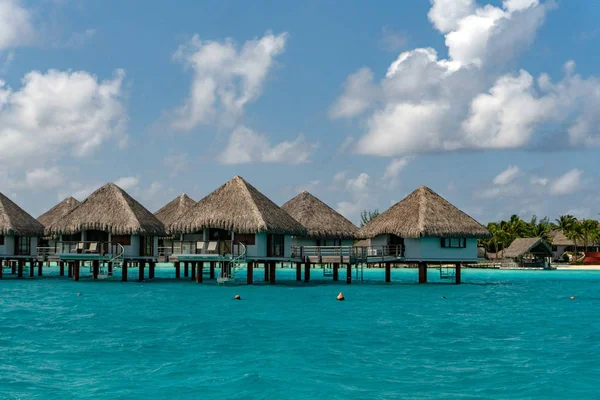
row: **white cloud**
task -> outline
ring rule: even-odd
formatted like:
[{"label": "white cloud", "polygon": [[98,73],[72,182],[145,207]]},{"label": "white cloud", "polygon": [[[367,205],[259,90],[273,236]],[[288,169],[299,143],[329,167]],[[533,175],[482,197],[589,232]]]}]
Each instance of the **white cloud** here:
[{"label": "white cloud", "polygon": [[137,188],[137,187],[139,183],[139,178],[130,176],[128,177],[122,177],[115,181],[115,184],[125,191],[128,191]]},{"label": "white cloud", "polygon": [[172,116],[171,126],[176,129],[190,130],[202,123],[218,122],[230,126],[242,116],[245,106],[260,97],[265,79],[275,63],[274,58],[284,51],[287,38],[286,32],[278,35],[267,32],[262,38],[246,41],[238,51],[234,42],[229,39],[222,42],[200,40],[198,35],[193,36],[188,42],[180,46],[174,55],[174,59],[193,69],[194,75],[189,95],[182,106],[176,109]]},{"label": "white cloud", "polygon": [[351,136],[346,136],[344,140],[337,150],[336,153],[338,155],[346,153],[351,146],[356,142],[355,138]]},{"label": "white cloud", "polygon": [[459,21],[471,14],[475,8],[475,0],[430,0],[432,6],[428,14],[429,19],[438,30],[443,33],[448,33],[458,28]]},{"label": "white cloud", "polygon": [[59,157],[69,151],[72,155],[80,157],[89,154],[103,143],[111,139],[118,140],[124,136],[127,119],[126,111],[122,103],[122,93],[121,86],[124,75],[123,70],[118,70],[113,79],[99,82],[96,77],[84,71],[68,72],[50,70],[45,74],[35,71],[26,74],[22,81],[22,87],[15,91],[7,87],[4,82],[0,81],[0,164],[5,163],[12,166],[29,166],[32,162],[40,162],[46,159]]},{"label": "white cloud", "polygon": [[504,198],[509,197],[516,197],[521,196],[523,192],[522,187],[518,185],[513,184],[511,185],[495,186],[491,187],[481,190],[475,192],[475,198],[484,199]]},{"label": "white cloud", "polygon": [[507,169],[503,171],[499,174],[492,180],[495,185],[505,185],[510,183],[516,179],[519,175],[521,171],[519,167],[515,165],[509,165]]},{"label": "white cloud", "polygon": [[348,171],[338,171],[333,177],[333,179],[334,183],[338,183],[344,181]]},{"label": "white cloud", "polygon": [[360,173],[356,178],[352,178],[347,180],[346,184],[346,188],[350,191],[355,192],[364,192],[367,188],[370,176],[366,173]]},{"label": "white cloud", "polygon": [[583,171],[579,169],[575,168],[570,170],[561,176],[553,180],[550,186],[550,194],[557,196],[562,195],[573,194],[577,192],[580,188],[582,183],[582,177]]},{"label": "white cloud", "polygon": [[385,169],[382,179],[387,182],[389,188],[393,188],[396,184],[401,171],[412,161],[413,157],[409,156],[404,157],[392,159]]},{"label": "white cloud", "polygon": [[0,51],[5,49],[28,45],[34,42],[38,36],[33,26],[31,13],[21,5],[19,0],[0,0]]},{"label": "white cloud", "polygon": [[400,50],[406,46],[408,39],[406,33],[400,32],[395,31],[385,26],[382,29],[382,36],[381,41],[383,46],[386,50],[395,52]]},{"label": "white cloud", "polygon": [[42,168],[35,169],[26,171],[25,177],[26,181],[30,188],[37,190],[44,190],[53,189],[59,187],[63,182],[63,177],[61,172],[58,167],[53,167],[48,169]]},{"label": "white cloud", "polygon": [[547,178],[535,176],[531,176],[530,181],[531,184],[536,185],[545,186],[549,183],[549,179]]},{"label": "white cloud", "polygon": [[224,151],[218,157],[219,161],[224,164],[241,164],[254,162],[275,163],[298,164],[306,163],[310,161],[310,156],[318,145],[308,143],[304,135],[300,133],[295,140],[289,141],[283,141],[273,146],[270,143],[266,135],[257,133],[244,126],[238,126],[231,134],[227,145]]},{"label": "white cloud", "polygon": [[[6,73],[9,69],[13,61],[14,61],[15,55],[14,51],[9,51],[4,57],[4,61],[3,61],[1,66],[0,67],[0,75]],[[2,54],[0,54],[1,58]]]},{"label": "white cloud", "polygon": [[362,68],[348,77],[344,85],[344,93],[331,108],[329,113],[331,118],[353,117],[359,115],[367,109],[371,104],[376,95],[377,89],[373,82],[373,74],[369,68]]}]

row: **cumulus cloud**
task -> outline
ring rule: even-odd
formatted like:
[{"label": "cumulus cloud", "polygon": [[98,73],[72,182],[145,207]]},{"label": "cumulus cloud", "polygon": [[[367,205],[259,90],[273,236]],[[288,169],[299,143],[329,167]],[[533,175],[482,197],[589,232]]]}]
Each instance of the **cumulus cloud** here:
[{"label": "cumulus cloud", "polygon": [[580,189],[582,182],[582,177],[583,171],[579,169],[575,168],[570,170],[556,179],[554,179],[550,185],[550,194],[557,196],[571,194],[575,192]]},{"label": "cumulus cloud", "polygon": [[189,94],[183,105],[172,112],[171,127],[181,130],[190,130],[201,124],[217,122],[230,126],[242,116],[246,105],[259,97],[268,74],[275,63],[275,58],[284,51],[288,33],[276,35],[268,31],[263,37],[247,41],[238,49],[235,43],[229,39],[222,42],[201,40],[197,34],[178,48],[173,57],[193,70],[194,74]]},{"label": "cumulus cloud", "polygon": [[47,168],[39,168],[31,170],[26,171],[25,177],[26,181],[30,188],[38,190],[43,190],[53,189],[58,187],[62,184],[64,179],[60,170],[58,167]]},{"label": "cumulus cloud", "polygon": [[9,48],[14,48],[20,46],[28,45],[32,43],[36,40],[37,34],[32,22],[32,17],[30,12],[22,6],[20,0],[0,0],[0,51]]},{"label": "cumulus cloud", "polygon": [[520,173],[520,168],[515,165],[510,165],[507,169],[503,171],[499,174],[493,179],[493,183],[497,185],[505,185],[511,183]]},{"label": "cumulus cloud", "polygon": [[289,141],[283,141],[275,145],[271,145],[267,136],[256,132],[244,126],[238,126],[231,134],[227,145],[224,151],[218,157],[220,162],[224,164],[241,164],[254,162],[275,163],[300,164],[310,162],[310,157],[317,146],[316,144],[309,143],[303,134],[299,134],[296,139]]},{"label": "cumulus cloud", "polygon": [[102,82],[86,71],[68,72],[49,70],[46,74],[34,70],[24,76],[20,90],[13,90],[0,80],[0,164],[5,163],[15,166],[22,166],[49,158],[54,158],[68,152],[77,157],[88,155],[102,144],[112,139],[120,140],[124,137],[127,120],[126,110],[122,103],[122,91],[121,86],[124,75],[123,70],[118,70],[113,78]]},{"label": "cumulus cloud", "polygon": [[479,5],[475,0],[433,0],[428,16],[434,27],[444,35],[449,57],[442,60],[433,48],[419,48],[403,52],[390,65],[384,78],[377,83],[371,70],[364,67],[348,77],[342,93],[330,110],[331,118],[353,118],[367,113],[363,123],[367,129],[356,144],[357,151],[364,154],[392,156],[414,153],[452,151],[467,149],[501,149],[536,148],[556,125],[558,131],[552,138],[555,143],[567,146],[600,146],[600,134],[595,128],[600,122],[597,110],[600,106],[600,80],[595,77],[583,78],[576,74],[575,62],[569,60],[564,67],[564,76],[555,82],[545,73],[536,78],[526,71],[512,72],[516,58],[533,40],[553,2],[541,2],[537,0],[505,0],[501,6]]},{"label": "cumulus cloud", "polygon": [[120,178],[114,182],[114,183],[122,189],[126,191],[137,188],[137,187],[139,183],[139,178],[131,176],[127,177],[124,177]]}]

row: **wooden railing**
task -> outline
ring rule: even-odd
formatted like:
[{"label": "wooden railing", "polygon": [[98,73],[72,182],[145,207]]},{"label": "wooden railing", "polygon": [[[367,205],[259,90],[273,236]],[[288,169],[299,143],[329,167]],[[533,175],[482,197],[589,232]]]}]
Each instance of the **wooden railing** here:
[{"label": "wooden railing", "polygon": [[[171,247],[159,247],[159,255],[163,255],[167,256],[202,254],[227,255],[232,255],[236,256],[246,252],[243,244],[229,240],[222,240],[218,241],[175,241]],[[211,247],[211,243],[217,244]]]},{"label": "wooden railing", "polygon": [[317,258],[318,260],[335,258],[339,257],[341,261],[345,259],[358,260],[365,260],[371,257],[390,257],[403,258],[405,251],[405,245],[384,245],[380,246],[318,246],[292,246],[292,257],[304,259],[308,257],[311,258]]},{"label": "wooden railing", "polygon": [[55,254],[103,254],[101,255],[110,254],[117,254],[119,244],[105,241],[67,241],[65,242],[59,242],[56,247]]}]

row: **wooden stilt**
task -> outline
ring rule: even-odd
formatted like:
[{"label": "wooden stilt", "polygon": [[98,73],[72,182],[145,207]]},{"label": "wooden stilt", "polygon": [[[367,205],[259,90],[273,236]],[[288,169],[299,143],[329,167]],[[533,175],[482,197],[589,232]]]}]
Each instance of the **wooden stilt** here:
[{"label": "wooden stilt", "polygon": [[65,269],[64,268],[64,261],[60,261],[59,264],[59,276],[64,276]]},{"label": "wooden stilt", "polygon": [[121,280],[123,281],[127,281],[128,279],[128,260],[123,260],[122,269],[122,275]]},{"label": "wooden stilt", "polygon": [[17,263],[17,276],[20,278],[24,277],[23,276],[23,271],[25,262],[23,259],[19,259]]},{"label": "wooden stilt", "polygon": [[196,283],[202,283],[203,281],[203,263],[201,262],[196,262]]},{"label": "wooden stilt", "polygon": [[310,273],[311,265],[309,261],[308,260],[305,264],[304,277],[304,282],[307,283],[310,281]]},{"label": "wooden stilt", "polygon": [[215,262],[213,261],[210,262],[209,271],[209,279],[214,279],[215,277]]},{"label": "wooden stilt", "polygon": [[270,280],[269,280],[271,284],[275,284],[276,282],[276,262],[274,261],[273,260],[270,264],[269,268],[270,276]]},{"label": "wooden stilt", "polygon": [[180,279],[180,261],[176,261],[174,264],[175,268],[175,277],[176,279]]},{"label": "wooden stilt", "polygon": [[297,264],[296,262],[296,281],[301,281],[302,279],[302,272],[301,270],[302,264],[298,262]]},{"label": "wooden stilt", "polygon": [[108,269],[107,274],[110,276],[114,275],[113,274],[113,264],[112,262],[108,262]]},{"label": "wooden stilt", "polygon": [[253,283],[253,271],[254,263],[252,262],[248,262],[247,267],[247,283],[248,285],[252,285]]},{"label": "wooden stilt", "polygon": [[38,276],[42,276],[43,270],[42,272],[43,266],[43,261],[38,261],[38,269],[37,274]]},{"label": "wooden stilt", "polygon": [[386,283],[390,283],[391,281],[391,263],[386,263],[385,266],[385,281]]},{"label": "wooden stilt", "polygon": [[270,274],[269,270],[270,266],[270,262],[269,261],[265,261],[264,264],[264,278],[265,282],[269,282],[270,280]]},{"label": "wooden stilt", "polygon": [[9,262],[11,263],[11,274],[13,274],[13,275],[17,273],[17,264],[13,261]]},{"label": "wooden stilt", "polygon": [[73,280],[75,281],[79,281],[80,275],[80,261],[76,261],[74,262],[73,271]]},{"label": "wooden stilt", "polygon": [[68,273],[68,277],[71,278],[73,277],[73,262],[68,262],[67,265]]},{"label": "wooden stilt", "polygon": [[419,283],[427,283],[427,264],[424,262],[420,262],[419,265]]},{"label": "wooden stilt", "polygon": [[461,263],[456,263],[455,268],[455,283],[457,284],[461,284]]},{"label": "wooden stilt", "polygon": [[149,264],[149,271],[148,275],[149,279],[154,279],[155,275],[155,271],[156,263],[155,261],[150,261]]},{"label": "wooden stilt", "polygon": [[29,263],[29,277],[34,277],[34,272],[35,264],[33,260],[30,260]]},{"label": "wooden stilt", "polygon": [[146,261],[145,260],[141,260],[140,262],[139,260],[138,279],[139,281],[143,281],[145,277],[144,270]]},{"label": "wooden stilt", "polygon": [[3,277],[3,273],[4,261],[0,261],[0,279],[4,278]]},{"label": "wooden stilt", "polygon": [[99,260],[93,260],[92,263],[92,274],[93,272],[92,278],[94,279],[98,279],[99,274],[100,264]]},{"label": "wooden stilt", "polygon": [[352,266],[349,262],[347,265],[346,282],[347,284],[351,284],[352,280]]},{"label": "wooden stilt", "polygon": [[338,281],[339,277],[339,263],[333,263],[333,281]]},{"label": "wooden stilt", "polygon": [[191,280],[196,280],[196,262],[191,262]]},{"label": "wooden stilt", "polygon": [[189,264],[186,260],[186,262],[184,262],[184,276],[185,278],[189,277]]}]

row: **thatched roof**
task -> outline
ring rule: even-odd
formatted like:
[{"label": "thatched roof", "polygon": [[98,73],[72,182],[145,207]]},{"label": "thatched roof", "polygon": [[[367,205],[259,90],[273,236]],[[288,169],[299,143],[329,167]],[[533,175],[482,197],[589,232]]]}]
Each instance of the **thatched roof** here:
[{"label": "thatched roof", "polygon": [[307,229],[309,237],[318,238],[352,239],[356,237],[358,229],[355,225],[316,197],[306,191],[304,191],[284,204],[281,208],[284,210]]},{"label": "thatched roof", "polygon": [[86,230],[96,230],[107,231],[117,235],[134,234],[161,235],[165,233],[164,225],[150,212],[123,190],[113,183],[109,183],[94,192],[77,207],[58,221],[48,230],[55,235],[59,233],[70,234]]},{"label": "thatched roof", "polygon": [[371,239],[363,239],[354,243],[354,247],[371,247]]},{"label": "thatched roof", "polygon": [[518,238],[513,241],[508,248],[505,249],[503,256],[506,258],[515,258],[520,257],[528,253],[541,257],[552,257],[553,255],[550,245],[546,241],[538,237],[533,238]]},{"label": "thatched roof", "polygon": [[68,197],[38,217],[38,221],[43,225],[44,225],[46,234],[48,234],[52,225],[53,225],[79,205],[81,204],[78,200],[73,197]]},{"label": "thatched roof", "polygon": [[489,231],[482,225],[427,187],[421,186],[402,200],[372,220],[359,230],[359,236],[368,238],[383,234],[394,234],[402,238],[445,237],[482,238],[490,237]]},{"label": "thatched roof", "polygon": [[[566,237],[566,235],[562,231],[558,230],[552,230],[549,234],[549,239],[552,245],[559,246],[573,246],[575,245],[574,241]],[[586,246],[583,240],[578,240],[577,245],[578,247],[582,247]],[[593,241],[587,242],[587,246],[594,246],[596,245]]]},{"label": "thatched roof", "polygon": [[43,236],[44,230],[43,225],[7,197],[0,192],[0,235]]},{"label": "thatched roof", "polygon": [[168,232],[170,226],[177,221],[197,203],[195,201],[185,194],[182,194],[164,206],[156,212],[154,214],[164,225]]},{"label": "thatched roof", "polygon": [[232,179],[202,199],[195,205],[175,223],[170,228],[171,232],[193,233],[205,228],[213,228],[222,229],[244,234],[266,232],[277,234],[306,235],[307,230],[292,217],[242,178],[237,176]]}]

